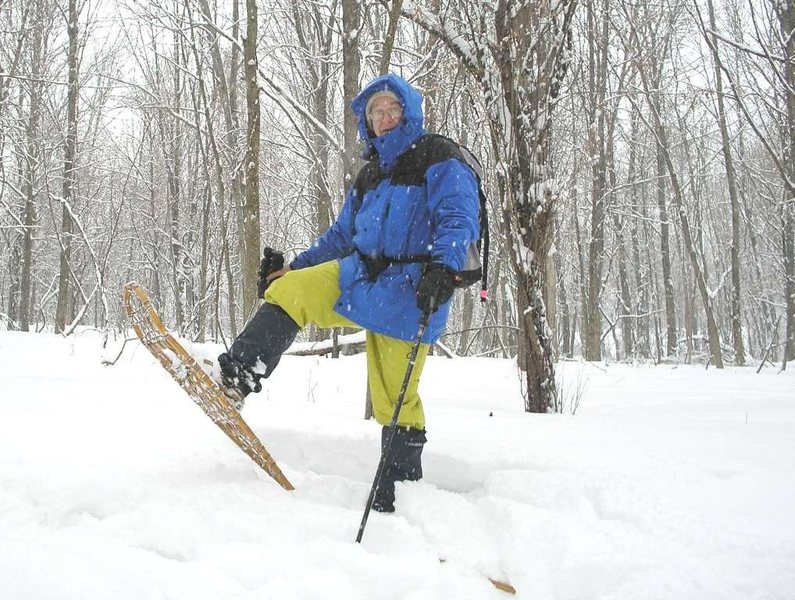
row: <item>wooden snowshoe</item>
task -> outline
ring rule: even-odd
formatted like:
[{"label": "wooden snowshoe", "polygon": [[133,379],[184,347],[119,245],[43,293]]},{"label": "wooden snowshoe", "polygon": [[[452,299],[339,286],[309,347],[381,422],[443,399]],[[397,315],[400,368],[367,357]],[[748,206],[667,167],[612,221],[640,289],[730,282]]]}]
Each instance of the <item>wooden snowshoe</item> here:
[{"label": "wooden snowshoe", "polygon": [[242,406],[242,399],[234,391],[222,389],[201,367],[192,355],[170,334],[151,302],[146,290],[135,281],[124,285],[123,294],[124,309],[131,324],[141,342],[158,360],[190,397],[217,426],[260,467],[286,490],[294,489],[266,449],[235,408],[235,404]]}]

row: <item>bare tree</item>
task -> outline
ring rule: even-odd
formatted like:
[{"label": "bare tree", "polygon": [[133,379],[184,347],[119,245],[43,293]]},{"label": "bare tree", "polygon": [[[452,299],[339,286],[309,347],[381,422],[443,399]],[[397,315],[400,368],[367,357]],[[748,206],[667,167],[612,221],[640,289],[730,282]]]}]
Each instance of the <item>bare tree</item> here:
[{"label": "bare tree", "polygon": [[548,159],[552,113],[566,68],[566,60],[573,13],[577,3],[571,0],[546,3],[525,3],[518,7],[504,1],[499,1],[493,14],[478,3],[462,3],[458,17],[467,29],[456,30],[452,23],[442,21],[440,15],[418,4],[403,8],[403,14],[438,36],[463,62],[480,87],[489,111],[491,138],[497,163],[503,167],[498,176],[503,204],[503,217],[510,242],[509,249],[518,285],[518,306],[522,331],[520,366],[526,377],[526,411],[545,412],[558,405],[554,376],[552,333],[547,318],[546,297],[548,259],[554,231],[554,211],[558,191],[553,187]]},{"label": "bare tree", "polygon": [[258,10],[256,0],[246,0],[246,33],[243,45],[244,71],[246,84],[246,101],[248,121],[244,162],[245,201],[242,208],[241,257],[243,288],[242,306],[245,314],[249,314],[257,302],[257,274],[260,258],[259,170],[260,150],[260,110],[259,87],[257,79],[258,64],[257,51],[258,27]]},{"label": "bare tree", "polygon": [[341,0],[342,8],[342,32],[343,87],[344,151],[344,183],[346,188],[352,184],[357,170],[357,124],[355,115],[348,108],[359,91],[360,86],[359,82],[361,67],[359,40],[361,32],[361,20],[359,10],[360,0]]},{"label": "bare tree", "polygon": [[64,330],[68,317],[67,311],[68,307],[70,275],[70,261],[73,229],[69,206],[74,205],[76,178],[78,79],[78,50],[79,42],[77,0],[69,0],[67,21],[68,33],[68,57],[67,62],[68,76],[67,115],[64,157],[62,196],[62,221],[61,250],[59,264],[58,293],[55,320],[55,330],[59,332]]},{"label": "bare tree", "polygon": [[588,44],[587,59],[587,69],[588,93],[585,98],[588,122],[588,140],[587,149],[591,172],[591,212],[590,235],[588,242],[588,282],[584,309],[585,359],[595,361],[601,360],[602,327],[601,302],[605,253],[605,231],[609,193],[607,189],[607,149],[608,145],[606,96],[608,92],[608,30],[607,1],[603,0],[598,4],[593,0],[588,0],[586,13],[587,17],[586,39]]},{"label": "bare tree", "polygon": [[[294,73],[296,97],[307,97],[307,104],[311,106],[313,115],[326,129],[331,129],[330,115],[331,93],[330,68],[334,30],[336,26],[336,17],[333,5],[329,10],[322,10],[320,6],[300,5],[296,2],[290,2],[289,10],[292,16],[292,23],[299,46],[288,57]],[[314,236],[318,236],[330,226],[336,211],[332,203],[332,187],[331,160],[328,141],[311,123],[306,123],[302,131],[307,152],[311,158],[311,172],[312,190],[315,197],[315,211],[316,226]]]},{"label": "bare tree", "polygon": [[30,72],[27,88],[28,111],[25,132],[26,141],[23,159],[23,177],[22,190],[24,206],[21,217],[24,229],[20,240],[19,287],[18,315],[10,314],[12,321],[17,317],[20,330],[29,331],[33,307],[33,260],[34,234],[38,224],[37,201],[43,181],[41,147],[40,138],[44,96],[45,66],[48,41],[48,33],[52,25],[52,18],[49,12],[46,0],[35,0],[34,25],[32,29],[29,57]]},{"label": "bare tree", "polygon": [[[785,324],[784,363],[795,358],[795,232],[795,124],[795,18],[795,7],[790,0],[776,0],[759,6],[751,2],[748,6],[755,47],[727,36],[719,36],[707,27],[701,13],[697,12],[705,38],[713,43],[718,40],[737,52],[746,66],[751,81],[747,89],[743,89],[740,75],[729,68],[717,51],[712,56],[731,87],[733,99],[770,159],[780,178],[783,198],[780,202],[780,220],[781,252],[783,268],[783,292],[785,308]],[[756,82],[756,77],[765,82],[770,93],[766,95]],[[760,24],[759,10],[763,11],[767,18]],[[777,141],[770,127],[771,121],[777,131]],[[748,95],[754,96],[754,102],[749,102]]]},{"label": "bare tree", "polygon": [[785,187],[785,196],[783,206],[783,218],[782,243],[785,271],[785,280],[784,291],[786,307],[786,330],[785,361],[795,360],[795,6],[792,1],[780,0],[777,4],[777,9],[781,31],[782,48],[784,57],[784,80],[783,93],[786,103],[786,125],[784,129],[784,166],[786,170]]},{"label": "bare tree", "polygon": [[[712,53],[714,62],[717,110],[726,174],[726,178],[731,204],[731,259],[732,279],[731,302],[731,325],[736,364],[745,365],[745,354],[742,331],[741,284],[740,257],[740,224],[741,218],[738,188],[727,120],[727,114],[724,98],[722,75],[720,68],[717,41],[714,36],[707,36],[706,40]],[[716,27],[715,13],[712,0],[707,0],[710,28],[714,31]]]},{"label": "bare tree", "polygon": [[[239,45],[232,42],[229,54],[227,73],[221,51],[220,34],[216,25],[207,0],[199,0],[201,14],[204,20],[204,27],[211,55],[216,94],[223,116],[223,129],[225,133],[214,147],[217,154],[214,153],[220,219],[223,272],[226,280],[227,301],[231,334],[234,338],[237,333],[236,286],[233,278],[231,252],[226,205],[228,197],[236,215],[241,212],[236,208],[242,205],[243,185],[240,164],[237,154],[240,149],[236,81],[239,68]],[[232,40],[238,40],[239,0],[232,0]],[[240,217],[236,221],[240,226]]]},{"label": "bare tree", "polygon": [[[686,211],[683,191],[671,153],[668,132],[664,124],[661,106],[650,100],[659,89],[659,85],[652,85],[652,80],[643,63],[647,60],[654,50],[643,44],[637,22],[630,22],[630,28],[627,49],[636,65],[645,97],[650,99],[649,104],[651,120],[648,126],[655,136],[659,156],[663,160],[672,189],[686,251],[695,277],[704,307],[711,358],[716,368],[723,368],[723,363],[720,336],[715,317],[712,299],[693,239],[689,218]],[[671,13],[669,18],[673,19],[675,14]],[[646,33],[650,28],[646,22]]]},{"label": "bare tree", "polygon": [[387,30],[384,40],[380,62],[378,71],[379,75],[385,75],[389,69],[390,61],[393,50],[400,15],[403,3],[403,0],[392,0],[391,5]]}]

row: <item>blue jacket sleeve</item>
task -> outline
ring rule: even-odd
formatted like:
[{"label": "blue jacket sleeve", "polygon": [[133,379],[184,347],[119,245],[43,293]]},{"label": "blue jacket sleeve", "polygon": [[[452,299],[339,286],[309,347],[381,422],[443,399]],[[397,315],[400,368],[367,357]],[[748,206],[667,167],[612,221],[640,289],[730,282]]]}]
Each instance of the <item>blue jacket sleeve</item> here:
[{"label": "blue jacket sleeve", "polygon": [[459,160],[452,158],[431,166],[426,173],[428,201],[434,233],[431,252],[432,262],[442,263],[456,271],[462,270],[466,260],[466,254],[470,244],[477,241],[480,235],[479,216],[479,199],[477,179],[471,168]]},{"label": "blue jacket sleeve", "polygon": [[345,257],[353,252],[354,221],[358,204],[355,188],[351,186],[347,193],[343,206],[337,219],[310,247],[299,254],[289,266],[293,269],[298,269],[316,265],[331,260]]}]

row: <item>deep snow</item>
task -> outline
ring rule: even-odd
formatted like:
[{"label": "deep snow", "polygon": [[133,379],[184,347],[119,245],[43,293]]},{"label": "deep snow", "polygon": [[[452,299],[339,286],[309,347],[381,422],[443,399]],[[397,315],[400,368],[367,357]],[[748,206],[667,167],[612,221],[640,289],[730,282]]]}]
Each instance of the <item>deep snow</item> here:
[{"label": "deep snow", "polygon": [[[364,356],[335,359],[286,356],[261,395],[250,397],[243,415],[297,488],[289,494],[265,475],[200,412],[143,348],[131,342],[115,366],[103,366],[100,359],[117,355],[121,340],[102,350],[98,333],[85,332],[65,339],[53,335],[0,332],[0,596],[3,600],[294,599],[478,599],[510,597],[492,587],[486,576],[511,581],[522,599],[754,599],[795,599],[795,374],[735,367],[720,371],[693,366],[637,366],[568,362],[557,365],[565,395],[582,394],[577,414],[525,415],[513,362],[505,360],[429,358],[421,386],[428,419],[424,482],[398,485],[398,511],[393,515],[372,514],[361,546],[353,542],[378,458],[379,426],[363,420]],[[194,347],[196,353],[214,355],[219,347]]]}]

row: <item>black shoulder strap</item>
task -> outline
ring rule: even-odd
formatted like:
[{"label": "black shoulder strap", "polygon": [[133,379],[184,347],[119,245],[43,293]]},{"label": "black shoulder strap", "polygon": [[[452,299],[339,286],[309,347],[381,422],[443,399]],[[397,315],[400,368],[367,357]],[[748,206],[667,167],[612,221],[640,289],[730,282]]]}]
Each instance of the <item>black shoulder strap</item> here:
[{"label": "black shoulder strap", "polygon": [[435,164],[453,158],[466,162],[458,144],[445,136],[430,133],[423,136],[408,150],[401,156],[391,175],[393,182],[400,185],[423,185],[427,170]]},{"label": "black shoulder strap", "polygon": [[356,192],[356,212],[361,205],[362,199],[367,191],[377,186],[383,176],[380,171],[377,158],[371,160],[360,169],[352,186]]}]

